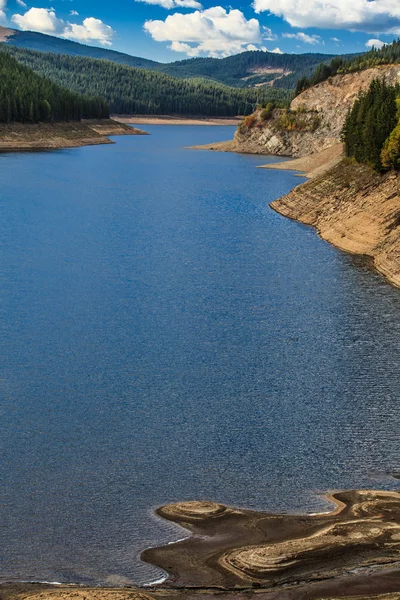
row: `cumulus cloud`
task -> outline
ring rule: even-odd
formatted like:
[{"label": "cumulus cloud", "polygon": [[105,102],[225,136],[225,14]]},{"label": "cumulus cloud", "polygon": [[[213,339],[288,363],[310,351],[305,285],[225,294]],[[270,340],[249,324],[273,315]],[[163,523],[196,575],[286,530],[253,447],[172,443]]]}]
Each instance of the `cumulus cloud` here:
[{"label": "cumulus cloud", "polygon": [[157,5],[169,10],[176,8],[182,8],[201,9],[202,7],[201,3],[196,0],[134,0],[137,2],[141,2],[152,5]]},{"label": "cumulus cloud", "polygon": [[400,0],[354,0],[350,2],[346,0],[254,0],[253,7],[257,13],[265,11],[283,18],[291,25],[295,27],[315,27],[331,29],[344,29],[375,32],[395,33],[400,30]]},{"label": "cumulus cloud", "polygon": [[16,14],[13,15],[11,20],[16,24],[18,28],[24,31],[30,30],[32,31],[36,31],[47,34],[53,34],[60,33],[64,25],[63,21],[57,18],[55,13],[52,9],[38,8],[30,8],[24,15]]},{"label": "cumulus cloud", "polygon": [[114,32],[112,28],[104,23],[99,19],[92,17],[84,19],[82,25],[68,23],[63,32],[61,37],[81,42],[87,42],[96,41],[105,46],[111,46],[114,35]]},{"label": "cumulus cloud", "polygon": [[377,50],[378,49],[382,48],[385,44],[386,43],[378,39],[370,39],[366,42],[365,46],[368,48],[373,48],[374,46]]},{"label": "cumulus cloud", "polygon": [[277,54],[284,54],[284,52],[278,47],[276,47],[276,48],[270,51],[269,52]]},{"label": "cumulus cloud", "polygon": [[320,36],[316,35],[310,35],[306,34],[303,32],[299,32],[295,34],[293,33],[284,33],[282,37],[290,39],[295,39],[301,41],[301,42],[313,45],[321,43],[321,39]]},{"label": "cumulus cloud", "polygon": [[16,24],[18,28],[24,31],[35,31],[81,42],[98,42],[103,45],[111,45],[114,32],[110,26],[105,24],[101,20],[91,17],[84,19],[82,24],[74,24],[64,21],[56,16],[54,9],[36,8],[32,7],[24,15],[14,14],[11,20]]},{"label": "cumulus cloud", "polygon": [[258,20],[253,18],[249,20],[245,18],[242,12],[236,9],[232,9],[228,12],[223,8],[219,6],[188,14],[176,13],[167,17],[165,21],[157,20],[150,20],[145,22],[144,27],[145,31],[149,33],[154,40],[160,42],[170,42],[169,49],[178,52],[183,52],[190,56],[198,56],[202,54],[213,57],[222,57],[245,51],[250,44],[251,48],[260,46],[262,39],[262,34]]},{"label": "cumulus cloud", "polygon": [[75,10],[70,10],[70,16],[79,16],[79,13]]}]

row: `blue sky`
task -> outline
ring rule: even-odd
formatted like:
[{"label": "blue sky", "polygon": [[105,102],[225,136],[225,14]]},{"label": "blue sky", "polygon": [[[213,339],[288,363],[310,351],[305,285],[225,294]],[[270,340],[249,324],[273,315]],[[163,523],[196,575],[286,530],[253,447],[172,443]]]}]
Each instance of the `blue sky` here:
[{"label": "blue sky", "polygon": [[103,0],[0,0],[0,24],[24,30],[33,30],[93,45],[105,47],[165,62],[196,56],[209,56],[222,57],[250,49],[266,49],[270,51],[297,53],[313,52],[336,53],[361,52],[371,45],[387,43],[400,34],[400,0],[249,0],[236,0],[226,4],[217,0],[115,0],[111,2]]}]

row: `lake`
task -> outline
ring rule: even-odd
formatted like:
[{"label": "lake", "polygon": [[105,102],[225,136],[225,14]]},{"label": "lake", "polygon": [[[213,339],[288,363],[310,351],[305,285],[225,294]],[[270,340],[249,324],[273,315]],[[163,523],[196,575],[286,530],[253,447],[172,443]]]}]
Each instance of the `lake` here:
[{"label": "lake", "polygon": [[268,204],[302,181],[291,172],[256,169],[270,158],[191,150],[184,147],[232,138],[232,127],[146,126],[151,136],[115,138],[115,145],[40,153],[0,154],[0,274],[1,516],[0,547],[2,580],[39,580],[96,584],[143,583],[159,578],[163,572],[138,560],[142,549],[181,538],[184,531],[153,516],[156,506],[185,499],[210,499],[233,505],[285,512],[329,510],[321,492],[344,488],[400,489],[400,482],[392,476],[400,470],[399,428],[400,424],[400,291],[390,286],[360,258],[343,253],[318,238],[314,230],[281,217],[270,209]]}]

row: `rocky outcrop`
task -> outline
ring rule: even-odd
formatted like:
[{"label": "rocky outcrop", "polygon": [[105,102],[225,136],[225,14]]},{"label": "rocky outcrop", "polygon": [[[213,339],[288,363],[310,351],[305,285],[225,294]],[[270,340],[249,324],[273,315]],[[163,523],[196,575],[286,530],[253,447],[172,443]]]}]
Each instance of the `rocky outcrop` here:
[{"label": "rocky outcrop", "polygon": [[[340,141],[340,134],[347,114],[361,90],[367,89],[374,78],[383,78],[390,84],[400,83],[400,65],[386,65],[380,67],[372,68],[364,71],[335,76],[305,91],[293,100],[290,107],[290,119],[282,119],[282,111],[274,111],[271,119],[263,120],[261,110],[256,111],[252,118],[239,127],[235,135],[233,145],[226,150],[240,152],[300,157],[322,151]],[[216,150],[224,150],[221,144]]]},{"label": "rocky outcrop", "polygon": [[281,214],[285,216],[315,227],[323,239],[346,251],[370,256],[376,268],[395,285],[400,286],[400,174],[393,172],[380,176],[365,165],[358,165],[344,159],[340,164],[327,173],[296,188],[287,195],[272,203],[271,207]]}]

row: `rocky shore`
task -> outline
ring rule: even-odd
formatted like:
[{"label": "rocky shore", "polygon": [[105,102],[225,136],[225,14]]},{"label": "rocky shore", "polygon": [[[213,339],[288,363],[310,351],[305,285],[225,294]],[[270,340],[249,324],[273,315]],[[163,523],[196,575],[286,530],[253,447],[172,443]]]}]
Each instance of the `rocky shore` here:
[{"label": "rocky shore", "polygon": [[90,145],[109,144],[114,143],[106,136],[123,135],[145,135],[146,132],[109,119],[103,120],[89,120],[78,122],[57,123],[53,124],[48,123],[32,124],[13,123],[0,125],[0,151],[73,148]]}]

